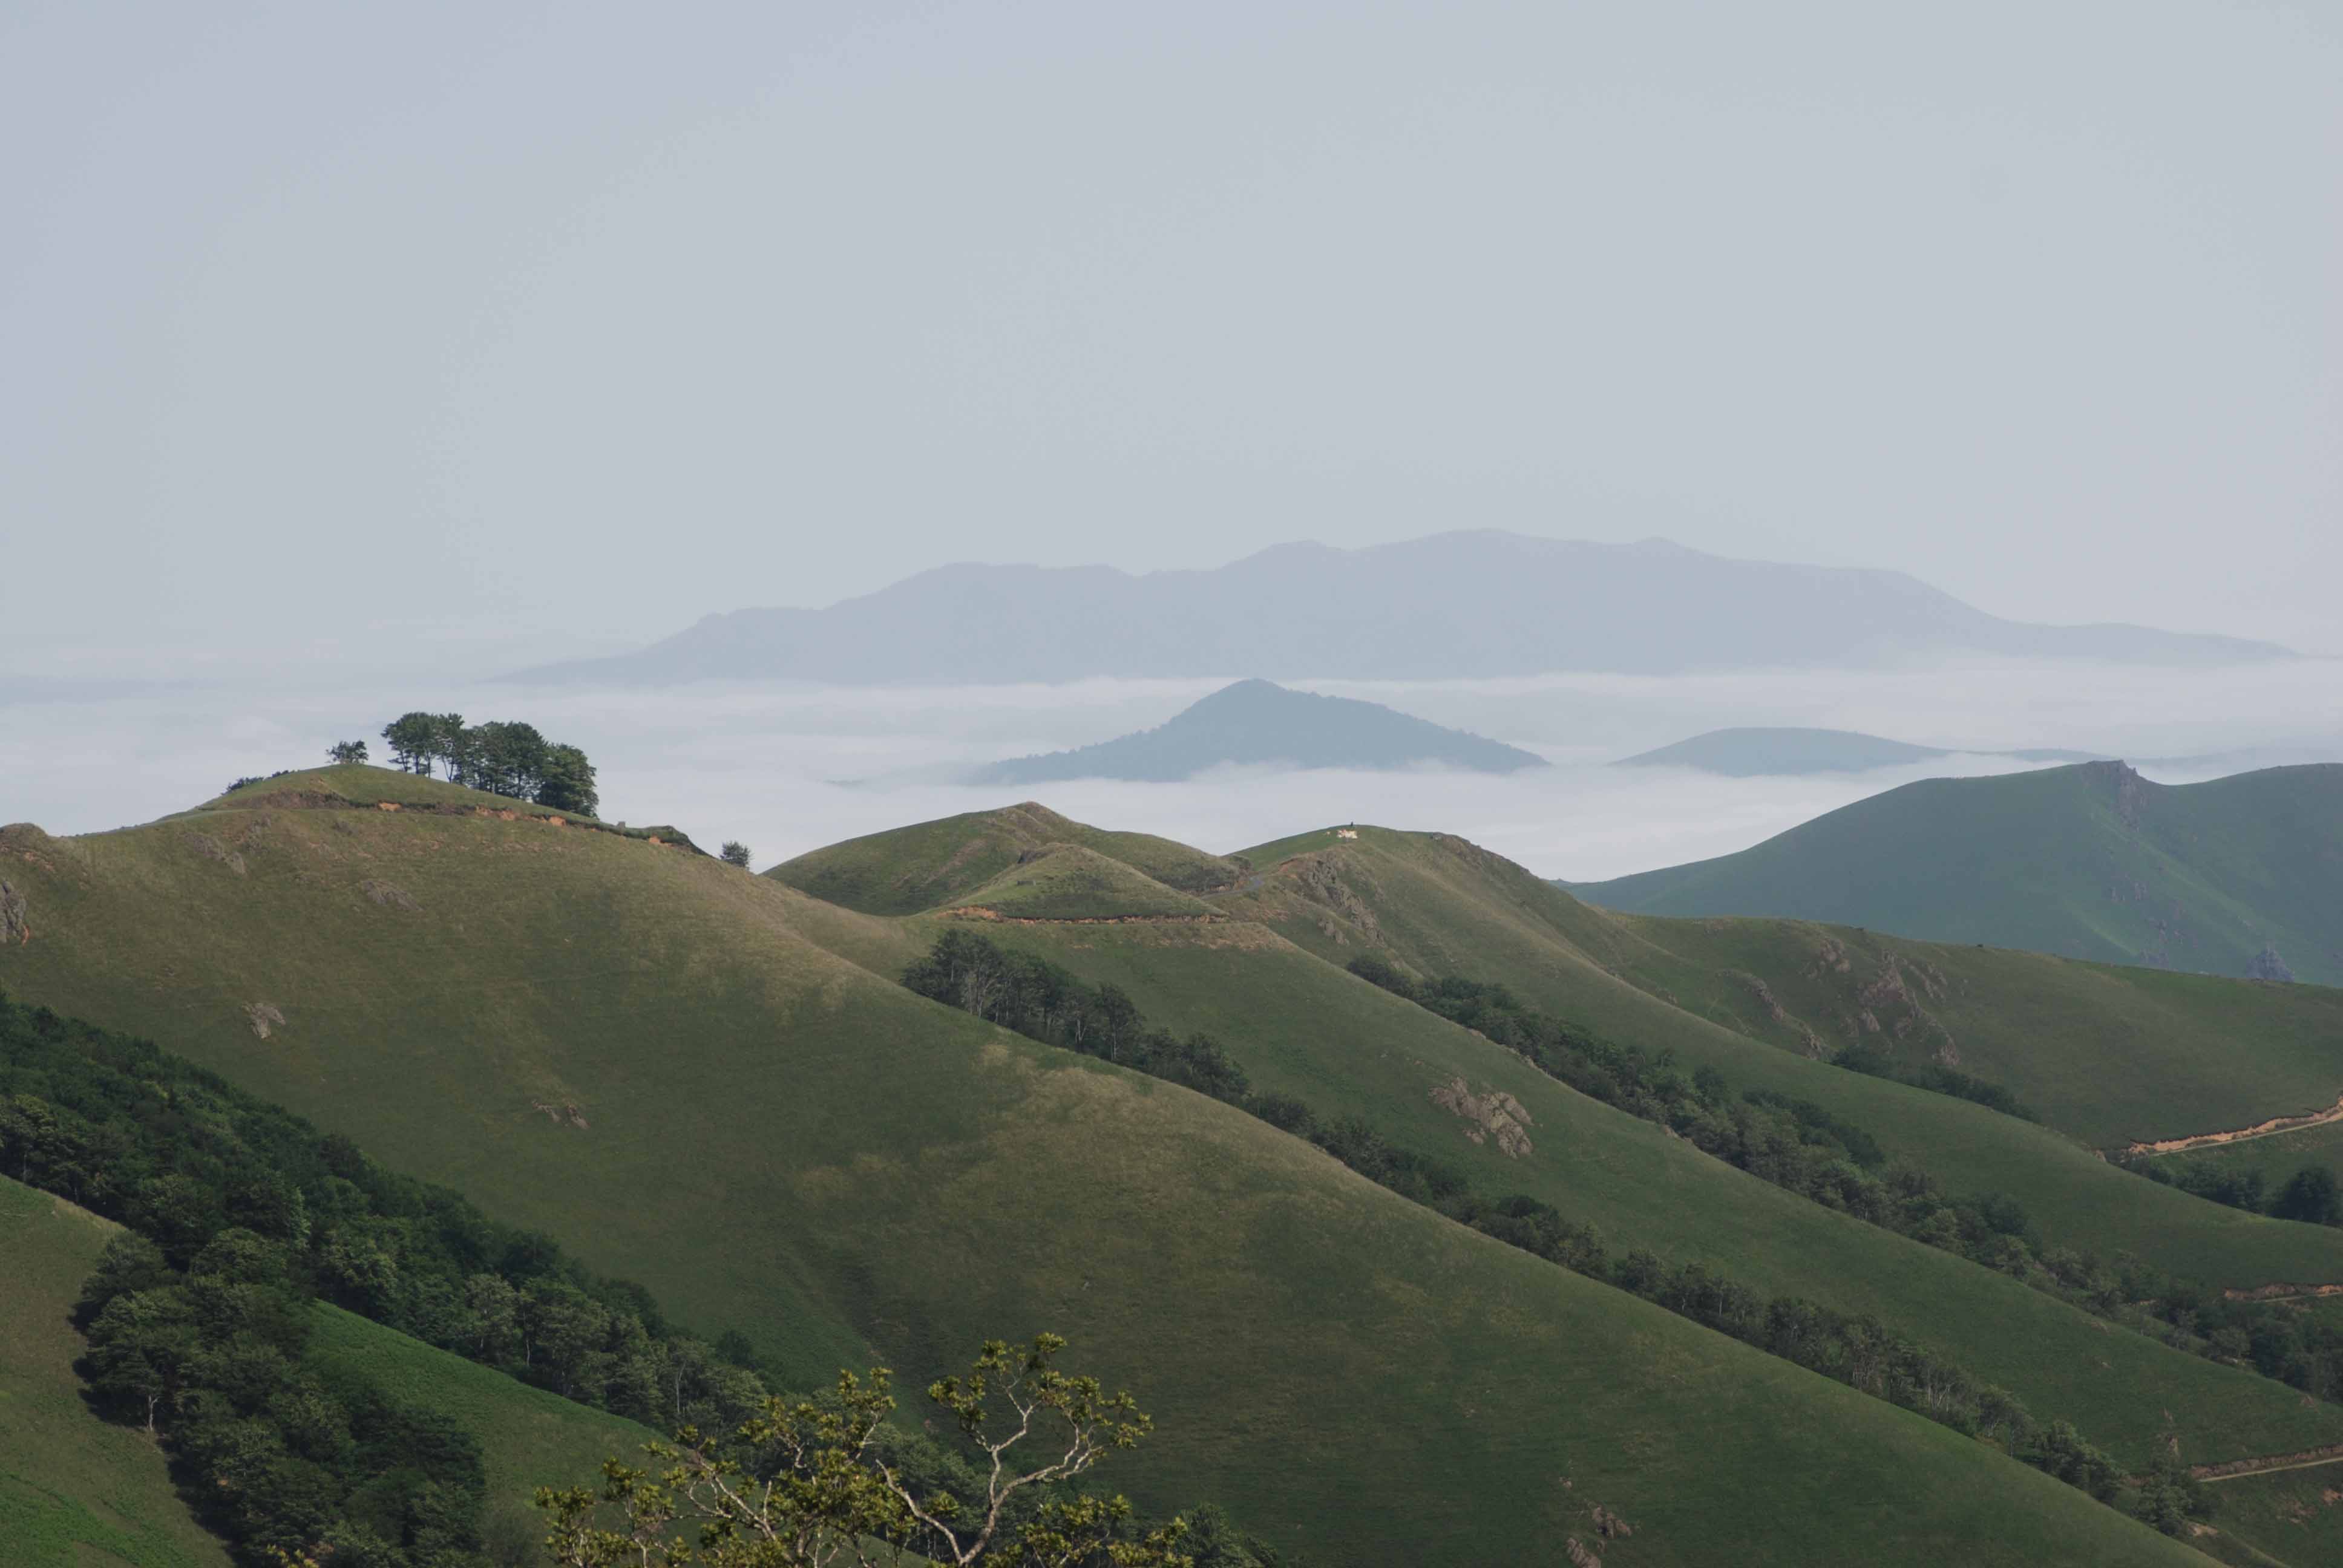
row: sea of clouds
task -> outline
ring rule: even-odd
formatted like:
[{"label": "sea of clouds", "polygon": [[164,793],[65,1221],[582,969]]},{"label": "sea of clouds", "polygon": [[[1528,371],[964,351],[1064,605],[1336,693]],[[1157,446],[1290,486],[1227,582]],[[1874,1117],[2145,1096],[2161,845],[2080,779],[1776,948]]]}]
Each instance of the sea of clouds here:
[{"label": "sea of clouds", "polygon": [[[1173,784],[1081,780],[1029,788],[1049,807],[1099,826],[1146,830],[1223,852],[1333,822],[1456,831],[1549,876],[1595,879],[1736,850],[1828,810],[1920,777],[2007,772],[2028,765],[1976,752],[2049,746],[2140,759],[2149,777],[2178,783],[2278,762],[2343,757],[2337,664],[2316,659],[2202,670],[1998,660],[1884,671],[1768,670],[1662,678],[1565,674],[1498,680],[1419,682],[1287,681],[1295,688],[1364,699],[1536,750],[1554,766],[1503,777],[1425,769],[1390,773],[1227,769]],[[734,838],[751,845],[759,868],[839,839],[1011,801],[1017,789],[952,783],[956,771],[982,761],[1079,746],[1162,722],[1222,680],[1095,680],[1052,686],[871,688],[727,686],[600,691],[434,680],[399,682],[295,671],[231,681],[96,687],[0,685],[0,821],[31,820],[58,833],[100,831],[187,809],[241,776],[314,764],[336,739],[377,738],[385,720],[412,708],[461,711],[472,719],[520,719],[586,749],[598,765],[606,818],[678,824],[706,847]],[[1717,727],[1805,724],[1973,751],[1916,767],[1854,774],[1734,779],[1679,769],[1612,768],[1614,759]]]}]

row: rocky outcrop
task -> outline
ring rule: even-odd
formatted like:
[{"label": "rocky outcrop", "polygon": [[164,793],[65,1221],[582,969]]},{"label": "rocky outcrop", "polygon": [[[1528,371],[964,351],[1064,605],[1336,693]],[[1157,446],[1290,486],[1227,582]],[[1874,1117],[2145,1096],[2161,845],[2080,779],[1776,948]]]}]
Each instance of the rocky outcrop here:
[{"label": "rocky outcrop", "polygon": [[370,879],[359,883],[359,891],[375,904],[410,911],[418,910],[420,906],[413,897],[397,885],[379,879]]},{"label": "rocky outcrop", "polygon": [[220,840],[208,833],[191,830],[184,834],[185,841],[202,857],[224,865],[239,877],[246,874],[246,863],[241,853],[230,849]]},{"label": "rocky outcrop", "polygon": [[2262,949],[2247,962],[2245,979],[2291,983],[2296,977],[2283,960],[2273,944],[2266,942]]},{"label": "rocky outcrop", "polygon": [[1343,869],[1338,866],[1329,850],[1297,857],[1284,863],[1282,869],[1302,897],[1321,905],[1344,919],[1371,939],[1379,935],[1375,913],[1346,882]]},{"label": "rocky outcrop", "polygon": [[2147,801],[2147,785],[2137,771],[2120,759],[2081,764],[2081,768],[2093,782],[2107,791],[2117,817],[2129,829],[2138,827]]},{"label": "rocky outcrop", "polygon": [[0,945],[14,944],[21,945],[30,940],[32,936],[26,897],[8,882],[0,879]]},{"label": "rocky outcrop", "polygon": [[1466,1136],[1476,1144],[1484,1144],[1493,1137],[1501,1151],[1513,1158],[1521,1158],[1533,1151],[1527,1130],[1533,1123],[1530,1114],[1512,1094],[1495,1089],[1475,1096],[1465,1079],[1458,1076],[1432,1089],[1431,1095],[1435,1103],[1467,1121]]}]

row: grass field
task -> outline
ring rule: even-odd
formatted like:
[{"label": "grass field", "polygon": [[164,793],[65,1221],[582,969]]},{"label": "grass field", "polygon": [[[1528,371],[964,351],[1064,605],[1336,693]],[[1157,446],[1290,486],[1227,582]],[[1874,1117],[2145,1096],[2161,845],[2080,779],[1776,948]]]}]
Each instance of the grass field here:
[{"label": "grass field", "polygon": [[2216,1482],[2208,1487],[2216,1501],[2212,1533],[2193,1539],[2198,1550],[2239,1568],[2299,1568],[2343,1561],[2343,1463],[2327,1463]]},{"label": "grass field", "polygon": [[324,1366],[347,1365],[400,1400],[451,1416],[480,1442],[488,1491],[482,1512],[483,1533],[490,1545],[528,1543],[532,1563],[541,1555],[544,1517],[529,1504],[536,1487],[598,1484],[600,1464],[609,1455],[641,1464],[641,1445],[658,1434],[629,1421],[580,1405],[331,1306],[319,1302],[307,1354]]},{"label": "grass field", "polygon": [[[285,802],[215,808],[140,829],[65,841],[18,828],[0,839],[35,935],[0,954],[0,982],[19,997],[156,1038],[418,1175],[459,1186],[494,1216],[550,1231],[592,1267],[644,1280],[679,1320],[708,1334],[737,1325],[803,1379],[883,1358],[915,1389],[988,1336],[1053,1328],[1073,1340],[1075,1365],[1131,1388],[1158,1419],[1158,1436],[1101,1478],[1160,1510],[1218,1499],[1252,1528],[1318,1561],[1481,1563],[1546,1557],[1597,1502],[1634,1522],[1634,1563],[2184,1563],[2186,1551],[1979,1444],[1449,1223],[1352,1175],[1311,1147],[1201,1096],[1023,1041],[918,998],[817,945],[815,934],[876,950],[889,943],[859,917],[676,847],[496,814],[393,812]],[[363,797],[371,771],[276,781],[279,797],[320,785]],[[535,1106],[576,1102],[588,1125],[558,1125]]]},{"label": "grass field", "polygon": [[2154,1163],[2176,1173],[2189,1167],[2227,1171],[2260,1171],[2268,1192],[2274,1196],[2288,1179],[2307,1166],[2324,1166],[2343,1175],[2343,1122],[2329,1122],[2249,1140],[2153,1157]]},{"label": "grass field", "polygon": [[1623,976],[1670,995],[1685,1010],[1796,1051],[1876,1043],[1907,1064],[1939,1060],[2007,1088],[2052,1124],[2097,1147],[2191,1134],[2330,1106],[2343,1091],[2343,990],[2306,985],[2271,986],[1998,949],[1930,943],[1795,920],[1618,918],[1619,930],[1642,949],[1622,948],[1614,959]]},{"label": "grass field", "polygon": [[967,906],[993,911],[1005,918],[1056,920],[1210,916],[1212,907],[1199,898],[1177,891],[1130,867],[1093,849],[1070,845],[1038,853],[1037,858],[1016,865],[964,896]]},{"label": "grass field", "polygon": [[[72,1568],[116,1562],[136,1568],[226,1568],[229,1559],[223,1543],[195,1523],[168,1478],[162,1449],[136,1430],[103,1422],[84,1404],[73,1364],[83,1346],[68,1318],[80,1287],[116,1226],[50,1196],[0,1178],[0,1559],[14,1568]],[[590,1482],[606,1454],[634,1457],[648,1430],[568,1402],[320,1302],[308,1353],[322,1363],[347,1365],[403,1401],[453,1415],[480,1441],[490,1491],[484,1519],[494,1538],[532,1545],[544,1531],[528,1500],[537,1485]]]},{"label": "grass field", "polygon": [[1845,807],[1736,854],[1576,888],[1582,896],[1610,908],[1651,914],[1783,916],[1880,929],[1904,935],[2240,977],[2268,943],[2300,980],[2343,984],[2343,913],[2330,893],[2343,865],[2343,764],[2268,769],[2184,787],[2154,784],[2118,763],[2097,762],[1992,778],[1921,780]]},{"label": "grass field", "polygon": [[[2304,1403],[2291,1389],[2156,1344],[1979,1266],[1824,1208],[1709,1158],[1667,1132],[1554,1082],[1510,1052],[1331,967],[1256,926],[1168,925],[987,927],[1002,945],[1040,953],[1091,980],[1123,987],[1152,1022],[1214,1034],[1262,1090],[1295,1095],[1325,1119],[1361,1115],[1394,1141],[1459,1165],[1484,1195],[1524,1191],[1599,1228],[1616,1249],[1645,1244],[1673,1262],[1701,1261],[1765,1293],[1801,1295],[1850,1313],[1871,1313],[2019,1396],[2039,1413],[2069,1417],[2127,1462],[2144,1465],[2177,1412],[2192,1462],[2343,1441],[2343,1409]],[[1512,1093],[1534,1116],[1531,1153],[1519,1159],[1465,1139],[1465,1124],[1431,1100],[1430,1090],[1454,1078]],[[2131,1177],[2141,1199],[2179,1197]]]},{"label": "grass field", "polygon": [[[2307,1280],[2343,1282],[2343,1233],[2249,1216],[2149,1183],[2105,1163],[2081,1141],[1959,1101],[1840,1069],[1758,1040],[1701,1010],[1703,995],[1739,982],[1656,947],[1644,928],[1658,924],[1665,936],[1700,922],[1625,920],[1581,903],[1517,866],[1451,837],[1365,829],[1359,841],[1326,850],[1324,835],[1310,835],[1246,852],[1272,872],[1262,888],[1214,901],[1230,913],[1251,911],[1294,942],[1339,963],[1362,951],[1383,951],[1425,972],[1504,981],[1534,1004],[1626,1043],[1674,1051],[1684,1066],[1714,1065],[1736,1083],[1807,1099],[1866,1129],[1894,1153],[1938,1175],[1952,1191],[2014,1195],[2052,1241],[2110,1253],[2126,1251],[2196,1279],[2237,1287]],[[2244,1021],[2283,990],[2227,981]],[[2117,1060],[2107,1069],[2127,1094],[2141,1091]],[[2097,1049],[2115,1056],[2124,1030],[2111,1025]],[[1991,992],[1979,982],[1968,1007],[1986,1010]],[[2248,1032],[2228,1043],[2237,1057],[2254,1050]],[[2107,971],[2075,966],[2095,986]]]},{"label": "grass field", "polygon": [[1104,855],[1176,891],[1193,892],[1227,886],[1241,875],[1241,868],[1212,855],[1151,835],[1107,831],[1077,823],[1029,801],[1009,808],[953,817],[846,841],[801,855],[765,873],[773,879],[844,908],[878,915],[901,915],[970,902],[976,890],[1017,865],[1026,853],[1070,844]]},{"label": "grass field", "polygon": [[84,1404],[74,1364],[84,1346],[69,1318],[80,1289],[116,1226],[57,1199],[0,1177],[0,1548],[10,1568],[85,1568],[119,1563],[134,1568],[228,1568],[224,1544],[196,1524],[175,1492],[161,1449],[140,1432],[103,1422]]}]

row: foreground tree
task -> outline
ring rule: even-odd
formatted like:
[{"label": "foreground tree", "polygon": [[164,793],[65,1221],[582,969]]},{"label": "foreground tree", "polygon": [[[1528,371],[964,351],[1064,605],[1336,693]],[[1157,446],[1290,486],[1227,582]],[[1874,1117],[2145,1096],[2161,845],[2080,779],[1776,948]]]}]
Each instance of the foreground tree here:
[{"label": "foreground tree", "polygon": [[[1061,1492],[1112,1449],[1134,1447],[1152,1424],[1126,1392],[1106,1395],[1097,1379],[1064,1374],[1054,1364],[1066,1342],[1045,1332],[1022,1348],[988,1342],[967,1375],[940,1379],[927,1391],[972,1447],[979,1495],[965,1500],[912,1479],[884,1455],[880,1427],[895,1406],[887,1369],[874,1369],[866,1380],[842,1371],[830,1395],[793,1404],[775,1397],[726,1442],[685,1429],[673,1442],[645,1445],[667,1468],[658,1475],[608,1459],[600,1490],[539,1488],[535,1503],[552,1518],[548,1551],[560,1568],[813,1568],[901,1563],[914,1555],[957,1567],[1071,1568],[1104,1561],[1120,1568],[1192,1568],[1192,1559],[1176,1550],[1186,1528],[1182,1521],[1135,1535],[1128,1501]],[[626,1530],[601,1529],[593,1520],[602,1503],[623,1509]],[[677,1531],[696,1525],[697,1545]]]}]

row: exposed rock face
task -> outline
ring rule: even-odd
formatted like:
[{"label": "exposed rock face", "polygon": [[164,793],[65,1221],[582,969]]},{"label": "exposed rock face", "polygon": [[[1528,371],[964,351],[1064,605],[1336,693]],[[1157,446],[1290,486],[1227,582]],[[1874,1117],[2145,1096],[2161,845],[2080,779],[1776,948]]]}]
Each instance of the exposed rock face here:
[{"label": "exposed rock face", "polygon": [[1480,1095],[1472,1094],[1467,1081],[1459,1076],[1431,1090],[1434,1102],[1467,1121],[1466,1137],[1480,1145],[1493,1136],[1501,1151],[1511,1158],[1520,1158],[1533,1151],[1527,1128],[1533,1124],[1530,1113],[1510,1093],[1493,1090]]},{"label": "exposed rock face", "polygon": [[[2245,978],[2271,981],[2292,982],[2295,978],[2289,968],[2286,965],[2273,944],[2266,942],[2263,948],[2247,962]],[[4,917],[0,917],[0,930],[5,930]]]},{"label": "exposed rock face", "polygon": [[2127,827],[2137,828],[2146,801],[2147,787],[2138,772],[2119,759],[2082,765],[2110,792],[2117,817]]},{"label": "exposed rock face", "polygon": [[217,839],[206,833],[190,830],[184,835],[187,843],[205,858],[226,865],[239,877],[246,874],[246,864],[242,854],[228,848]]},{"label": "exposed rock face", "polygon": [[0,945],[10,943],[22,944],[30,940],[32,933],[28,921],[28,907],[25,896],[5,880],[0,880]]},{"label": "exposed rock face", "polygon": [[1345,881],[1343,870],[1324,852],[1298,857],[1285,863],[1286,873],[1296,882],[1302,896],[1328,909],[1351,922],[1370,938],[1377,935],[1378,929],[1374,912]]},{"label": "exposed rock face", "polygon": [[417,910],[421,907],[413,897],[394,884],[383,880],[370,879],[360,883],[359,890],[375,904],[408,910]]},{"label": "exposed rock face", "polygon": [[256,1037],[263,1040],[270,1039],[273,1028],[283,1027],[286,1022],[285,1015],[275,1004],[266,1001],[256,1001],[246,1004],[245,1010],[247,1020]]}]

